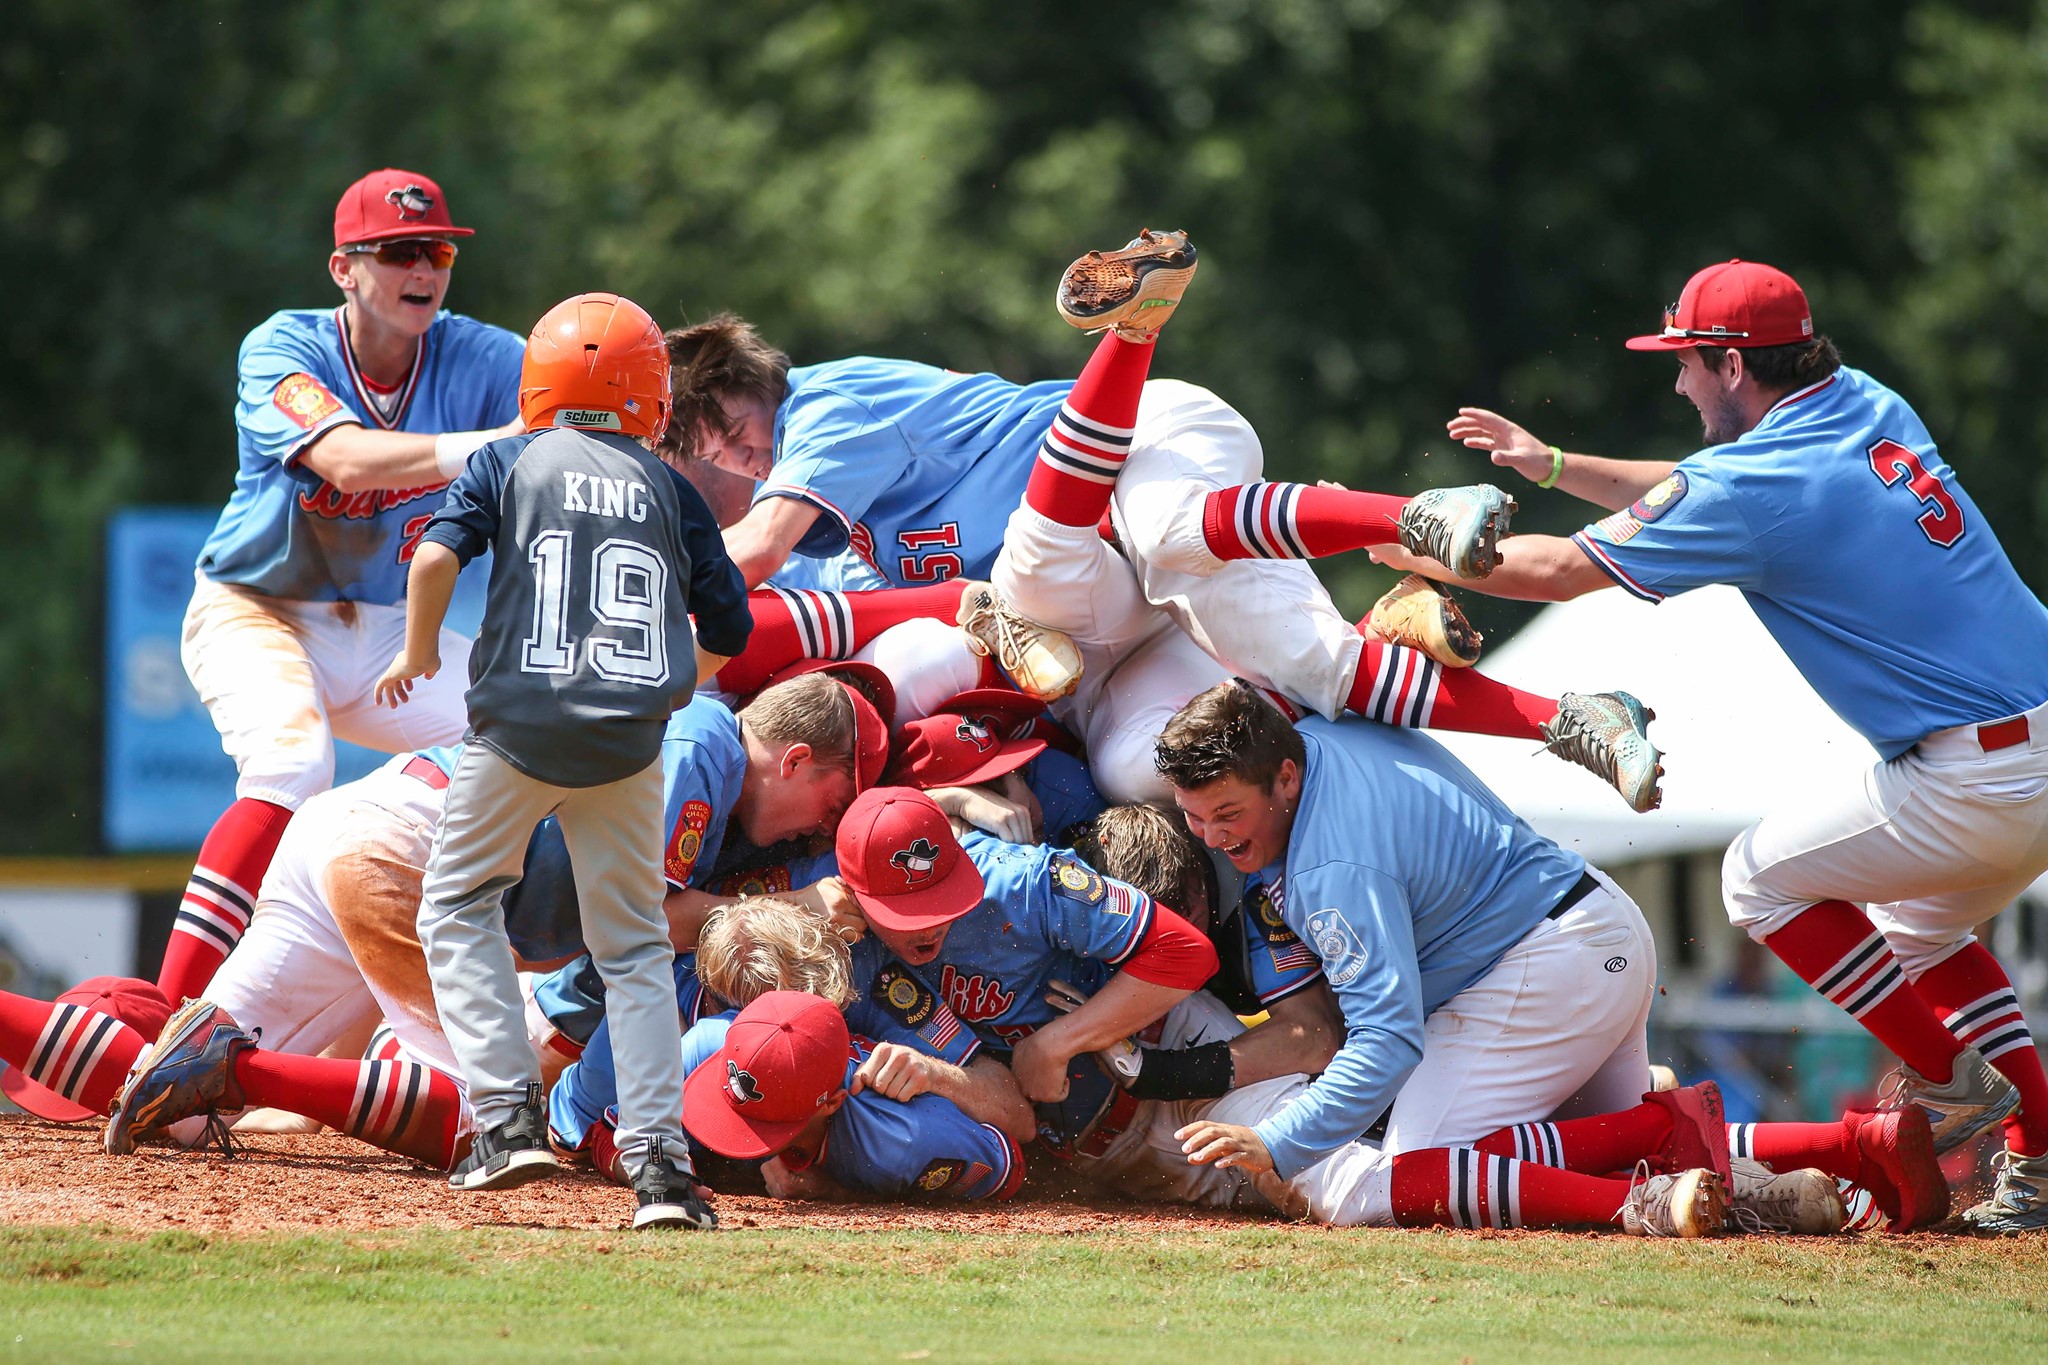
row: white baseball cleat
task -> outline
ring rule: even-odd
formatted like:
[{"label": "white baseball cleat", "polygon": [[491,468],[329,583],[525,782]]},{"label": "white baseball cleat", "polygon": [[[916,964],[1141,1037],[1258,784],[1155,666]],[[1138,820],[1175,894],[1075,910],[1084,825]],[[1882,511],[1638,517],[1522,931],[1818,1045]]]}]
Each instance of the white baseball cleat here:
[{"label": "white baseball cleat", "polygon": [[1636,1174],[1621,1212],[1623,1232],[1636,1236],[1694,1238],[1720,1235],[1725,1229],[1729,1204],[1727,1189],[1720,1177],[1710,1170],[1696,1169],[1665,1175],[1648,1175],[1648,1163],[1638,1163]]},{"label": "white baseball cleat", "polygon": [[1072,694],[1082,678],[1083,662],[1077,648],[1066,633],[1031,621],[1012,610],[988,583],[975,582],[964,590],[957,619],[973,652],[984,657],[992,656],[1017,689],[1047,703]]},{"label": "white baseball cleat", "polygon": [[1786,1233],[1796,1235],[1829,1235],[1842,1231],[1848,1214],[1835,1178],[1818,1169],[1807,1168],[1779,1174],[1751,1158],[1731,1157],[1730,1196],[1733,1222],[1745,1232]]}]

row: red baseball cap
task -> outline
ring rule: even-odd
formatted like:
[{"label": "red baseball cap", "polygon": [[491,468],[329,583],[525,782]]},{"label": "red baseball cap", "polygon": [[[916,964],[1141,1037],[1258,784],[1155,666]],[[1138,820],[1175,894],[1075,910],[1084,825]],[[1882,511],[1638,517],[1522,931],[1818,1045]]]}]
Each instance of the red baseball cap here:
[{"label": "red baseball cap", "polygon": [[[57,1003],[81,1006],[112,1017],[154,1042],[174,1010],[155,983],[133,978],[102,976],[83,981],[57,997]],[[95,1111],[75,1103],[36,1082],[10,1066],[0,1073],[0,1093],[30,1114],[53,1122],[68,1123],[102,1117]],[[73,1054],[87,1040],[75,1039],[72,1044]]]},{"label": "red baseball cap", "polygon": [[429,236],[452,237],[473,235],[473,229],[453,225],[443,193],[436,181],[415,172],[388,168],[369,173],[350,186],[337,203],[334,221],[334,243],[335,247],[392,239]]},{"label": "red baseball cap", "polygon": [[905,724],[897,733],[894,756],[884,780],[923,789],[975,785],[1017,770],[1037,757],[1048,746],[1042,738],[1004,740],[987,716],[943,712]]},{"label": "red baseball cap", "polygon": [[1814,333],[1810,307],[1802,289],[1790,275],[1765,264],[1735,260],[1701,269],[1688,280],[1677,302],[1666,310],[1661,332],[1630,338],[1624,345],[1635,351],[1681,350],[1711,345],[1750,348],[1793,344],[1811,339]]},{"label": "red baseball cap", "polygon": [[[894,685],[883,671],[871,664],[849,660],[808,659],[799,662],[772,675],[760,690],[812,673],[827,672],[839,680],[852,700],[856,718],[855,769],[856,792],[866,791],[880,781],[889,761],[890,739],[885,714],[893,713],[895,702]],[[870,700],[870,693],[880,701]]]},{"label": "red baseball cap", "polygon": [[741,1160],[767,1157],[786,1145],[844,1085],[851,1038],[841,1010],[824,998],[800,992],[775,991],[760,995],[731,1022],[720,1050],[690,1073],[684,1089],[684,1119],[688,1134],[723,1155]]},{"label": "red baseball cap", "polygon": [[952,713],[976,718],[1000,736],[1007,738],[1021,738],[1032,730],[1032,723],[1045,713],[1045,703],[1032,696],[1002,687],[983,687],[962,691],[933,708],[933,713]]},{"label": "red baseball cap", "polygon": [[911,933],[950,922],[972,911],[983,900],[984,886],[980,872],[963,851],[941,809],[922,792],[903,786],[876,787],[856,798],[839,824],[835,846],[840,875],[871,922],[887,929]]}]

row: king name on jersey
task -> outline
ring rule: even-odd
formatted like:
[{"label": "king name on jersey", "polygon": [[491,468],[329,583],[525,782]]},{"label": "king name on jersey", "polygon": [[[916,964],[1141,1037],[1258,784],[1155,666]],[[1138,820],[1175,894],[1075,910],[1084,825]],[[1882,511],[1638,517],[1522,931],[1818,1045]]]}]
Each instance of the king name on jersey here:
[{"label": "king name on jersey", "polygon": [[649,509],[649,488],[641,482],[564,470],[565,495],[562,510],[613,518],[624,517],[636,523],[646,522]]}]

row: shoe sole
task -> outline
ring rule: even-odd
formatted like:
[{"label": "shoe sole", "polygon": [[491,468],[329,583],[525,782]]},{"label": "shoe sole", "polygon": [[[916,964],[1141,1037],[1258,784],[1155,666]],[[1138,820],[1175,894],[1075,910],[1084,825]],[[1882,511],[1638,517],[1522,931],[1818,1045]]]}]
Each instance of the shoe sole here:
[{"label": "shoe sole", "polygon": [[[1677,1236],[1688,1239],[1719,1236],[1725,1234],[1730,1204],[1727,1184],[1713,1171],[1698,1170],[1682,1173],[1678,1178],[1679,1183],[1673,1197],[1675,1231]],[[1690,1217],[1679,1217],[1676,1212],[1681,1203],[1690,1207]]]},{"label": "shoe sole", "polygon": [[551,1152],[537,1149],[508,1153],[504,1164],[493,1169],[488,1167],[465,1176],[450,1175],[450,1187],[465,1192],[509,1189],[557,1174],[563,1168]]},{"label": "shoe sole", "polygon": [[[1902,1232],[1937,1223],[1946,1218],[1951,1206],[1951,1193],[1939,1166],[1925,1112],[1916,1106],[1887,1115],[1889,1150],[1873,1153],[1864,1148],[1864,1154],[1882,1169],[1898,1194],[1898,1214],[1891,1219],[1891,1230]],[[1863,1146],[1859,1132],[1859,1149]]]},{"label": "shoe sole", "polygon": [[653,1230],[674,1229],[704,1231],[715,1230],[718,1226],[716,1214],[706,1209],[701,1215],[682,1205],[668,1204],[655,1204],[639,1208],[632,1219],[633,1230]]},{"label": "shoe sole", "polygon": [[167,1038],[160,1037],[152,1051],[150,1060],[126,1079],[111,1105],[109,1121],[103,1137],[103,1145],[108,1154],[117,1156],[133,1154],[136,1146],[135,1134],[139,1131],[147,1132],[154,1128],[149,1119],[161,1108],[153,1105],[148,1113],[132,1113],[129,1098],[155,1071],[163,1061],[185,1043],[197,1029],[202,1021],[218,1011],[203,1002],[196,1001],[180,1007],[180,1012],[188,1015]]},{"label": "shoe sole", "polygon": [[1056,306],[1063,319],[1073,326],[1089,330],[1114,325],[1129,325],[1146,310],[1148,288],[1168,297],[1156,297],[1151,301],[1168,314],[1178,303],[1198,265],[1198,253],[1184,237],[1172,245],[1153,243],[1087,255],[1071,264],[1063,274],[1056,295]]}]

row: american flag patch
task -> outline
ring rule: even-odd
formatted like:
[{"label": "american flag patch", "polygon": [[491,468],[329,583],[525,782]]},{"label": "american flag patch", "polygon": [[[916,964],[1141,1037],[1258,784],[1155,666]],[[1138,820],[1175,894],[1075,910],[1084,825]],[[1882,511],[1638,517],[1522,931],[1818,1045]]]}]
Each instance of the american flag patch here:
[{"label": "american flag patch", "polygon": [[958,1018],[950,1009],[940,1008],[925,1026],[918,1030],[918,1035],[937,1048],[945,1048],[958,1036],[960,1029]]},{"label": "american flag patch", "polygon": [[1132,915],[1137,903],[1137,895],[1128,887],[1116,882],[1103,879],[1107,892],[1104,908],[1108,913],[1127,918]]},{"label": "american flag patch", "polygon": [[1297,940],[1285,947],[1275,946],[1272,955],[1273,964],[1276,970],[1285,972],[1308,969],[1319,965],[1319,960],[1305,944]]}]

